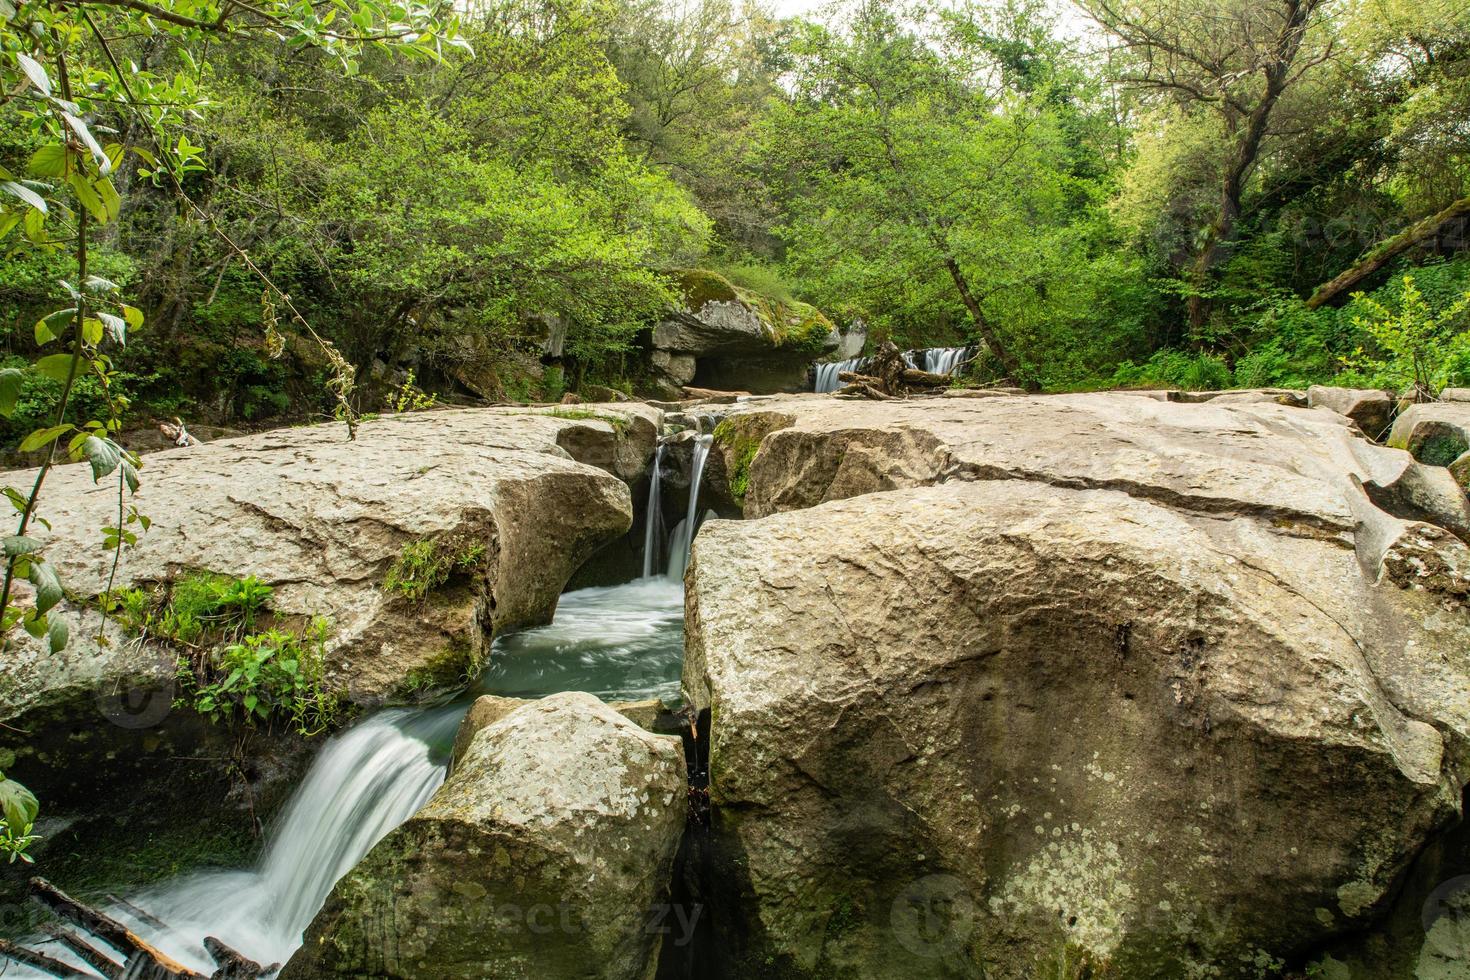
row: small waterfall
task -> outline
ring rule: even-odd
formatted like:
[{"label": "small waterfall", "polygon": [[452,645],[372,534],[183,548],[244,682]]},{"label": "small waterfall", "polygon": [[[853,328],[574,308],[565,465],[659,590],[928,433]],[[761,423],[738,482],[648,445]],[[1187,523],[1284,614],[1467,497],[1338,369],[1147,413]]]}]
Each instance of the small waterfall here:
[{"label": "small waterfall", "polygon": [[713,435],[701,435],[694,441],[690,477],[688,506],[685,518],[677,524],[670,538],[670,553],[667,573],[669,577],[681,580],[692,550],[692,543],[700,522],[698,500],[703,471],[713,439]]},{"label": "small waterfall", "polygon": [[[165,930],[137,921],[126,907],[108,908],[110,914],[130,924],[139,935],[207,974],[217,969],[203,947],[204,936],[212,934],[259,962],[285,961],[301,944],[302,934],[338,880],[382,838],[420,808],[444,780],[450,744],[466,706],[452,705],[427,711],[383,710],[335,737],[322,750],[271,831],[269,844],[256,868],[249,870],[205,871],[158,885],[130,897],[130,901],[169,925]],[[43,975],[10,963],[6,977],[30,977]],[[48,946],[47,953],[68,962],[78,962],[68,950]]]},{"label": "small waterfall", "polygon": [[826,363],[819,363],[814,366],[814,391],[820,393],[827,393],[837,390],[842,384],[839,378],[839,374],[845,372],[860,371],[867,363],[868,359],[860,357],[841,361]]},{"label": "small waterfall", "polygon": [[930,373],[942,375],[952,375],[964,362],[970,350],[970,347],[956,347],[952,348],[931,348],[923,351],[923,370]]},{"label": "small waterfall", "polygon": [[662,554],[661,548],[664,526],[661,505],[661,487],[662,465],[665,452],[665,445],[661,439],[657,446],[651,473],[649,494],[646,512],[646,522],[642,577],[649,578],[655,574],[655,556]]}]

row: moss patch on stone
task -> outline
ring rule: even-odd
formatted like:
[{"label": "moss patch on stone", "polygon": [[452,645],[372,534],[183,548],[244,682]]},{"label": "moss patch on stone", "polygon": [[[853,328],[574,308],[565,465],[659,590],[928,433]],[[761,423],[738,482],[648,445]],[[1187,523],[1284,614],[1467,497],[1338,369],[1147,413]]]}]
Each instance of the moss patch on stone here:
[{"label": "moss patch on stone", "polygon": [[828,336],[836,329],[834,323],[816,307],[803,302],[771,296],[736,285],[719,273],[705,269],[687,269],[674,272],[677,289],[686,308],[694,312],[711,302],[737,302],[754,311],[775,346],[819,355],[824,351]]},{"label": "moss patch on stone", "polygon": [[742,506],[749,490],[750,470],[767,430],[749,425],[749,417],[736,416],[721,421],[713,430],[713,441],[725,453],[726,471],[729,476],[729,487],[731,495],[737,504]]}]

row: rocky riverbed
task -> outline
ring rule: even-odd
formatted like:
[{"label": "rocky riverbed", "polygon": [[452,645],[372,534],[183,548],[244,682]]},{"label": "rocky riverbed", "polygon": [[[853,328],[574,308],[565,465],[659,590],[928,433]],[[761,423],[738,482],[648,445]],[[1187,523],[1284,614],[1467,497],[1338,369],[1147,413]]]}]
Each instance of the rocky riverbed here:
[{"label": "rocky riverbed", "polygon": [[[1450,405],[1405,411],[1379,445],[1395,406],[1380,396],[1322,389],[1183,399],[1162,392],[1034,396],[974,392],[891,403],[796,395],[682,404],[676,420],[711,432],[699,506],[666,493],[667,515],[717,510],[695,537],[685,587],[684,719],[653,708],[625,718],[584,694],[486,708],[460,738],[460,765],[417,815],[379,842],[335,888],[286,976],[556,976],[1151,977],[1443,977],[1470,975],[1457,877],[1470,872],[1461,821],[1470,763],[1470,509],[1444,448],[1465,431]],[[421,413],[368,424],[351,445],[332,429],[290,430],[153,455],[143,507],[159,517],[124,567],[128,582],[152,582],[196,568],[271,582],[281,616],[332,615],[331,676],[360,707],[433,695],[409,680],[454,651],[476,675],[505,632],[552,619],[559,592],[592,552],[625,534],[642,543],[660,408],[624,404],[557,411],[475,410]],[[15,774],[80,812],[86,804],[44,775],[86,757],[118,779],[130,753],[180,759],[219,734],[181,710],[166,725],[64,735],[93,724],[98,685],[134,685],[160,654],[121,635],[99,652],[80,645],[58,662],[24,648],[0,720],[55,735],[20,743]],[[429,603],[405,603],[382,588],[404,546],[426,540],[481,545],[484,554]],[[82,539],[109,504],[81,472],[63,471],[56,533]],[[496,926],[494,908],[557,907],[575,927],[545,934]],[[646,910],[671,904],[702,917],[687,946],[648,928]],[[81,560],[67,574],[80,636],[95,582]],[[699,442],[674,437],[660,457],[676,489]],[[620,662],[584,646],[556,655]]]}]

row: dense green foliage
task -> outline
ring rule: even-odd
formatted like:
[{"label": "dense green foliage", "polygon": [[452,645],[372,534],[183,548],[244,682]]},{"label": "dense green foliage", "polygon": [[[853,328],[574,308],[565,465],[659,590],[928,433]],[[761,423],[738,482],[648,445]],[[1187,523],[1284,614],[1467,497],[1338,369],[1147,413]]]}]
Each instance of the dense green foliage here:
[{"label": "dense green foliage", "polygon": [[[175,416],[233,426],[331,414],[333,364],[314,332],[349,362],[354,410],[397,408],[406,376],[441,396],[549,400],[592,383],[637,390],[651,321],[680,298],[680,269],[710,267],[743,292],[793,310],[801,301],[903,346],[981,343],[980,373],[1061,389],[1117,384],[1211,386],[1396,378],[1364,367],[1378,345],[1363,316],[1369,302],[1394,310],[1406,268],[1438,261],[1419,275],[1424,315],[1452,334],[1466,326],[1452,283],[1465,281],[1462,225],[1406,252],[1351,308],[1307,311],[1300,301],[1379,241],[1467,195],[1470,14],[1450,0],[1277,0],[1200,6],[1087,0],[1063,29],[1040,0],[905,4],[855,1],[789,21],[723,0],[491,0],[406,58],[382,44],[347,43],[308,23],[285,42],[259,31],[220,45],[208,33],[159,26],[115,41],[113,55],[139,65],[148,87],[138,98],[198,105],[197,113],[154,112],[183,138],[168,145],[193,208],[144,156],[123,152],[111,179],[120,202],[88,261],[149,324],[125,349],[102,343],[112,368],[111,400],[128,424]],[[5,255],[0,304],[13,358],[32,354],[31,322],[56,306],[57,280],[76,274],[70,253],[15,248]],[[148,125],[98,100],[84,117],[105,142],[157,156]],[[45,424],[60,383],[24,371],[12,439]],[[20,177],[45,134],[20,124],[0,135],[0,165]],[[73,385],[80,417],[100,418],[109,399],[89,375]],[[83,26],[75,57],[103,61]],[[99,1],[93,20],[133,15]],[[251,265],[291,297],[288,312]],[[12,98],[2,110],[23,121],[31,109]]]}]

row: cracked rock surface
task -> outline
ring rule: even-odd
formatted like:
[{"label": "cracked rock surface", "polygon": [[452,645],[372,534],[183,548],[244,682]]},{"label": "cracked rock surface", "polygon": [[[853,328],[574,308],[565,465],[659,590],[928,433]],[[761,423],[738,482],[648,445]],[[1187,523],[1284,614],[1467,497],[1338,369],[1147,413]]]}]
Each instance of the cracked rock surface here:
[{"label": "cracked rock surface", "polygon": [[688,578],[685,697],[710,710],[715,918],[742,957],[726,974],[770,962],[794,975],[1035,977],[1063,962],[1123,976],[1258,976],[1261,964],[1303,955],[1381,915],[1406,867],[1459,812],[1470,771],[1470,629],[1464,587],[1470,552],[1451,529],[1465,503],[1403,452],[1370,445],[1337,413],[1271,404],[1181,404],[1110,394],[872,403],[794,397],[749,405],[766,433],[750,466],[745,522],[710,522],[699,533]]}]

